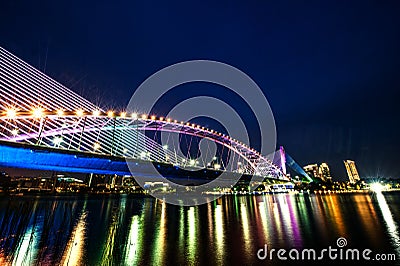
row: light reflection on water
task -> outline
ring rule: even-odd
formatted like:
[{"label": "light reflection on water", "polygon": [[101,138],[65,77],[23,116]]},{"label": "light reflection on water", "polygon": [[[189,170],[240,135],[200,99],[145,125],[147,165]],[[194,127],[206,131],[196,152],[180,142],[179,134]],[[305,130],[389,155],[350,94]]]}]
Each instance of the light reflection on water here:
[{"label": "light reflection on water", "polygon": [[[17,256],[13,256],[12,264],[17,265],[29,265],[29,262],[33,261],[36,256],[38,252],[37,248],[30,248],[30,246],[37,246],[38,242],[39,235],[38,234],[41,228],[43,220],[38,223],[35,220],[35,216],[29,216],[29,225],[26,230],[23,234],[17,246],[15,254],[22,254]],[[31,211],[35,211],[37,206],[37,202],[35,202]]]},{"label": "light reflection on water", "polygon": [[400,258],[400,239],[399,235],[398,226],[394,220],[393,217],[392,213],[388,204],[382,192],[377,192],[376,194],[376,198],[378,202],[380,208],[379,208],[383,216],[384,221],[387,227],[387,228],[390,238],[391,241],[396,248],[395,248],[398,258]]},{"label": "light reflection on water", "polygon": [[197,222],[198,220],[198,210],[197,206],[195,207],[189,207],[189,210],[187,211],[188,217],[187,221],[188,225],[188,262],[190,265],[194,265],[196,263],[197,259],[197,242],[198,238],[197,234],[198,226]]},{"label": "light reflection on water", "polygon": [[79,218],[77,223],[71,233],[71,237],[67,244],[67,246],[62,259],[61,264],[64,265],[80,265],[84,263],[83,258],[83,253],[84,249],[85,241],[86,220],[86,213],[82,211]]},{"label": "light reflection on water", "polygon": [[400,243],[397,205],[400,203],[400,194],[396,193],[378,194],[319,195],[285,194],[254,196],[227,196],[205,205],[190,207],[171,206],[157,199],[125,196],[47,197],[38,197],[0,198],[0,265],[35,265],[46,264],[69,265],[144,265],[183,264],[187,265],[210,264],[222,265],[259,263],[256,256],[256,251],[265,244],[272,248],[326,247],[335,244],[338,237],[345,237],[353,247],[370,248],[377,252],[396,252],[400,258],[399,247]]},{"label": "light reflection on water", "polygon": [[168,235],[167,234],[167,221],[166,204],[167,203],[156,200],[157,201],[155,205],[157,209],[161,209],[161,213],[159,214],[157,226],[155,232],[156,235],[153,247],[152,248],[152,261],[151,265],[163,265],[164,263],[164,257],[166,249],[165,243],[167,240]]},{"label": "light reflection on water", "polygon": [[129,233],[129,237],[125,247],[126,252],[125,257],[124,263],[126,264],[130,264],[136,265],[137,261],[137,257],[139,257],[142,246],[142,243],[141,238],[143,237],[140,233],[142,230],[140,217],[137,215],[133,215],[135,216],[132,216],[130,228]]},{"label": "light reflection on water", "polygon": [[[215,232],[214,236],[214,240],[216,244],[216,251],[215,258],[216,264],[220,264],[219,265],[223,264],[224,260],[224,249],[225,239],[224,220],[223,213],[221,205],[216,205],[214,209],[214,226],[211,225],[213,224],[212,220],[209,220],[209,228],[212,228],[211,232]],[[212,240],[212,235],[211,238]]]}]

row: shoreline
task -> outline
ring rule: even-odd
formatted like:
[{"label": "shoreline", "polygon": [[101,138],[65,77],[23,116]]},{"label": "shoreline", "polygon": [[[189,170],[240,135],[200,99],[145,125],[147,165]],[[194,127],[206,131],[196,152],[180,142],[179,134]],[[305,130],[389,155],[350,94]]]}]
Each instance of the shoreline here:
[{"label": "shoreline", "polygon": [[[39,196],[54,197],[54,198],[61,197],[83,197],[90,196],[88,197],[97,196],[121,196],[136,197],[140,198],[149,197],[154,198],[150,193],[128,193],[106,192],[55,192],[57,193],[49,192],[36,192],[24,192],[14,193],[0,192],[0,198],[8,196],[13,198],[20,197],[35,197]],[[210,196],[214,195],[227,196],[251,196],[274,195],[286,194],[291,195],[319,195],[326,196],[324,195],[347,194],[366,194],[376,193],[375,191],[369,190],[351,190],[347,191],[290,191],[268,192],[242,193],[209,193]],[[385,193],[400,192],[399,187],[394,189],[388,189],[380,192]]]}]

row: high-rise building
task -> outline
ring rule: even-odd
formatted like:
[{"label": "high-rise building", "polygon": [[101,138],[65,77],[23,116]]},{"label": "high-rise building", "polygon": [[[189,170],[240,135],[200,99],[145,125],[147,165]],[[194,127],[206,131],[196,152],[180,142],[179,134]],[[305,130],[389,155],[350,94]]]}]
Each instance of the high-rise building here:
[{"label": "high-rise building", "polygon": [[311,178],[316,179],[320,178],[319,173],[319,169],[317,164],[309,164],[311,165],[307,165],[303,167],[304,170]]},{"label": "high-rise building", "polygon": [[281,164],[281,168],[285,176],[287,175],[286,164],[286,158],[285,151],[283,147],[284,146],[280,146],[280,154]]},{"label": "high-rise building", "polygon": [[344,162],[345,166],[348,176],[350,183],[355,183],[360,180],[360,178],[357,170],[355,164],[355,162],[351,160],[345,160]]},{"label": "high-rise building", "polygon": [[327,163],[322,163],[319,167],[319,174],[320,178],[324,181],[328,181],[332,179],[330,172],[329,165],[328,167]]}]

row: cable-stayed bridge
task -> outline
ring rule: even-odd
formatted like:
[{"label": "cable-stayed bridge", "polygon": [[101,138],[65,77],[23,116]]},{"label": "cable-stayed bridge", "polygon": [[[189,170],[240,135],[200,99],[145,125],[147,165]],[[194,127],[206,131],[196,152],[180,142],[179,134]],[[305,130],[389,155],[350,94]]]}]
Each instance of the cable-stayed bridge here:
[{"label": "cable-stayed bridge", "polygon": [[[228,172],[279,180],[289,180],[281,167],[254,149],[241,142],[217,131],[194,124],[157,116],[126,111],[118,112],[102,109],[28,64],[4,49],[0,47],[0,167],[15,167],[72,172],[113,174],[123,175],[132,173],[126,165],[126,160],[134,161],[138,168],[134,174],[146,174],[146,169],[140,165],[148,161],[171,174],[184,168],[192,170],[184,172],[185,176],[200,170],[204,176],[211,173]],[[205,144],[201,156],[199,147],[203,139]],[[161,132],[166,137],[162,143],[160,138]]]}]

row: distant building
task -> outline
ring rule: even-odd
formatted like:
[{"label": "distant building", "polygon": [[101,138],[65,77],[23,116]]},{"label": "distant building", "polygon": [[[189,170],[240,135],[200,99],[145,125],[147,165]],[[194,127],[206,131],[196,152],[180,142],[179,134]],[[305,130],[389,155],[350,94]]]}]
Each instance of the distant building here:
[{"label": "distant building", "polygon": [[307,165],[303,167],[304,171],[311,177],[314,179],[319,179],[326,182],[332,179],[329,167],[327,163],[320,163],[322,164],[318,166],[318,164],[313,164]]},{"label": "distant building", "polygon": [[345,166],[348,176],[350,183],[355,183],[360,180],[360,178],[357,170],[355,164],[355,162],[351,160],[345,160],[344,162]]},{"label": "distant building", "polygon": [[322,163],[319,167],[319,174],[320,178],[324,181],[330,181],[332,178],[330,172],[329,165],[328,167],[327,163]]},{"label": "distant building", "polygon": [[317,164],[309,164],[311,165],[307,165],[303,167],[304,170],[311,178],[316,179],[320,178],[319,173],[319,168]]}]

